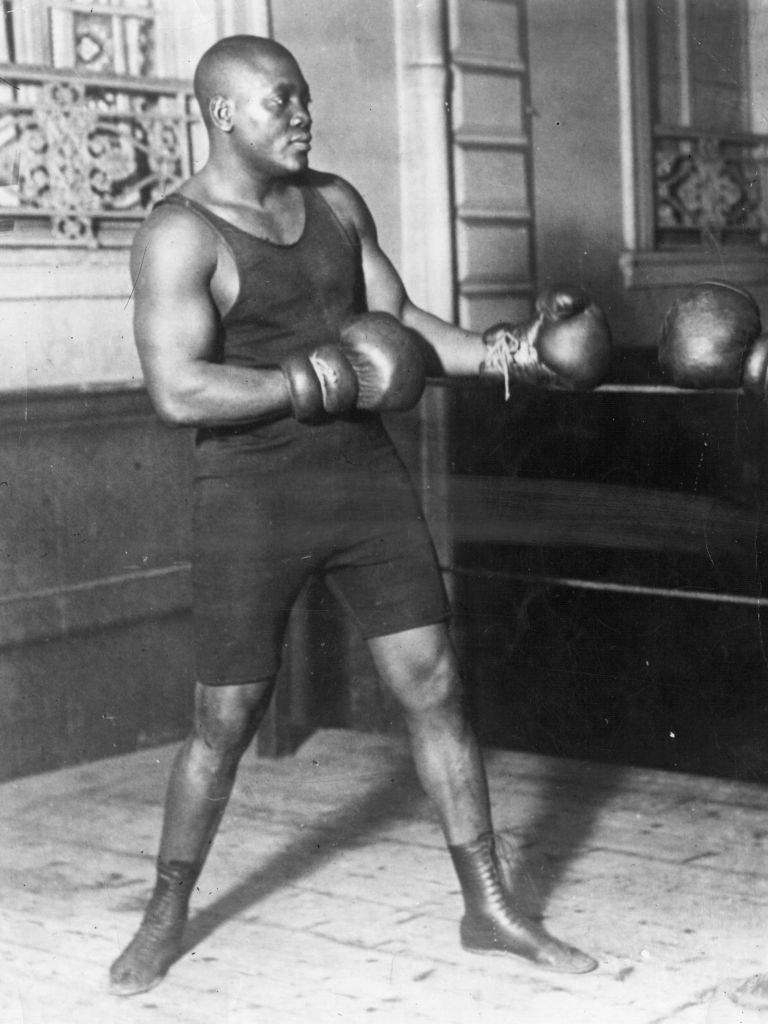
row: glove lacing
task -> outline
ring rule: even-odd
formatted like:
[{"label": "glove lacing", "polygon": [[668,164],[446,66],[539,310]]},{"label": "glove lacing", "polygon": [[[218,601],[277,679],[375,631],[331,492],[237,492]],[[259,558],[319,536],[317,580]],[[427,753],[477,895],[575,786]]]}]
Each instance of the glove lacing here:
[{"label": "glove lacing", "polygon": [[329,390],[336,386],[339,380],[339,375],[335,368],[327,361],[323,357],[314,353],[308,358],[317,375],[322,395],[323,404],[327,406],[327,402]]},{"label": "glove lacing", "polygon": [[[504,381],[505,401],[510,398],[510,378],[537,383],[544,381],[550,382],[555,375],[542,365],[536,346],[539,329],[545,319],[543,313],[539,315],[522,329],[500,324],[487,330],[483,336],[486,352],[481,368],[483,372],[502,374]],[[490,338],[498,333],[497,341],[491,342]],[[510,373],[512,367],[514,372]]]}]

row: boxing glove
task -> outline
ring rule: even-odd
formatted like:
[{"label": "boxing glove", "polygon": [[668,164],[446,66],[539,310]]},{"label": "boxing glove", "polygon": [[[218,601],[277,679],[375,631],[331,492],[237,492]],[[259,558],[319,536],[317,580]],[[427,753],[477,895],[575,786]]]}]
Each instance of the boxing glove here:
[{"label": "boxing glove", "polygon": [[358,381],[354,370],[339,347],[326,344],[309,351],[299,351],[292,353],[281,362],[280,366],[286,381],[294,417],[301,422],[314,420],[324,413],[331,415],[340,415],[354,408],[358,394]]},{"label": "boxing glove", "polygon": [[561,287],[547,290],[537,298],[535,318],[520,324],[499,323],[486,330],[482,336],[486,351],[479,369],[481,374],[502,375],[505,383],[505,398],[509,398],[510,383],[516,382],[571,390],[595,388],[609,373],[611,361],[611,335],[605,314],[581,288]]},{"label": "boxing glove", "polygon": [[425,384],[425,359],[423,345],[418,335],[405,326],[393,315],[381,311],[357,316],[345,322],[340,333],[340,348],[352,367],[357,379],[357,394],[356,407],[362,410],[386,412],[406,410],[415,405],[421,397]]},{"label": "boxing glove", "polygon": [[[739,387],[742,381],[742,371],[747,355],[761,332],[760,312],[755,300],[747,291],[723,281],[707,280],[698,283],[672,304],[663,321],[659,341],[658,359],[661,369],[670,376],[674,384],[682,388]],[[759,353],[755,353],[750,381],[759,377],[761,389],[764,374],[759,373]]]},{"label": "boxing glove", "polygon": [[742,385],[745,391],[768,401],[768,332],[760,335],[748,350],[744,360],[742,375]]}]

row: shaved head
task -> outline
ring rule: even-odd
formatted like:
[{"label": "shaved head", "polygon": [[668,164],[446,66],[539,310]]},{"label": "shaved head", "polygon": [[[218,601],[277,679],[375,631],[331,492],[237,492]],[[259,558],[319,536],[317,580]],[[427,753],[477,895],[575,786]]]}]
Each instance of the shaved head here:
[{"label": "shaved head", "polygon": [[266,71],[278,63],[288,61],[298,67],[295,58],[286,48],[269,38],[247,35],[236,35],[220,39],[204,53],[197,66],[194,77],[194,90],[205,125],[211,127],[210,101],[217,96],[230,96],[234,87],[237,77],[245,72]]}]

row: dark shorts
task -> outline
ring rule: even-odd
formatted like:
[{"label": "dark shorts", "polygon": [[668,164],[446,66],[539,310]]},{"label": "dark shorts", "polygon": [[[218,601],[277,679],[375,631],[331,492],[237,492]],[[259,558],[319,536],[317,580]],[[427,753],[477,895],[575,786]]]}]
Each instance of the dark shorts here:
[{"label": "dark shorts", "polygon": [[446,620],[448,605],[433,545],[407,473],[394,451],[378,452],[366,465],[343,465],[331,473],[311,467],[204,477],[195,481],[193,557],[193,604],[198,680],[205,685],[243,684],[274,676],[279,667],[284,633],[292,605],[310,575],[320,575],[354,618],[365,638],[383,636]]}]

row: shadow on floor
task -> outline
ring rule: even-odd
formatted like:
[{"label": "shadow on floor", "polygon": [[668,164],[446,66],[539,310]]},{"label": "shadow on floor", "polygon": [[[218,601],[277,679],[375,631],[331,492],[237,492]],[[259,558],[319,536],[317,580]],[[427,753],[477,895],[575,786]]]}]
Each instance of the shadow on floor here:
[{"label": "shadow on floor", "polygon": [[[186,932],[183,954],[198,946],[225,922],[338,857],[340,851],[363,845],[372,832],[394,822],[410,818],[422,819],[431,812],[408,756],[395,758],[365,792],[330,815],[323,811],[315,822],[309,821],[290,843],[191,919]],[[584,766],[590,775],[589,796],[571,765],[554,763],[537,769],[536,784],[541,786],[535,817],[513,828],[519,847],[508,884],[522,911],[537,919],[544,916],[551,897],[568,870],[571,860],[588,841],[604,803],[611,799],[623,776],[622,768]],[[593,776],[598,770],[601,777],[597,790]],[[462,905],[457,901],[456,918],[458,924]]]},{"label": "shadow on floor", "polygon": [[621,789],[627,770],[619,765],[591,765],[553,759],[540,765],[536,774],[536,809],[528,820],[514,823],[504,830],[514,836],[511,868],[506,878],[515,904],[521,912],[538,921],[545,917],[551,900],[568,873],[574,860],[590,842],[603,809]]}]

